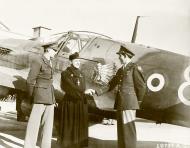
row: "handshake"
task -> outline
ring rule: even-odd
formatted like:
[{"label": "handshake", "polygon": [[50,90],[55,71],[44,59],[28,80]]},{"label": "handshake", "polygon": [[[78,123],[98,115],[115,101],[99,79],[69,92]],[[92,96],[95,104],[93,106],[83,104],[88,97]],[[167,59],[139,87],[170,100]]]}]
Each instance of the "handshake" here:
[{"label": "handshake", "polygon": [[84,93],[88,95],[92,96],[97,93],[96,92],[94,89],[86,89]]}]

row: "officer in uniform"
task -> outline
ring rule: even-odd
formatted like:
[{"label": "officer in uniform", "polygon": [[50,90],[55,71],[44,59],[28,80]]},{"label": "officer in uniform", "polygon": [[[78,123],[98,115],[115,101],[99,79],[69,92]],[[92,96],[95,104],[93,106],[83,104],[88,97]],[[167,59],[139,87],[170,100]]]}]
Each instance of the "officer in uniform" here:
[{"label": "officer in uniform", "polygon": [[29,98],[31,98],[33,103],[32,111],[31,112],[28,123],[25,138],[24,148],[35,148],[36,146],[37,139],[40,126],[42,127],[41,143],[40,147],[43,148],[51,148],[51,141],[53,125],[54,113],[54,107],[55,101],[53,85],[52,86],[53,80],[53,71],[51,62],[51,58],[55,57],[56,52],[52,47],[51,49],[52,43],[50,43],[42,46],[44,49],[44,54],[40,56],[37,56],[32,60],[30,70],[27,79],[27,85]]},{"label": "officer in uniform", "polygon": [[[114,107],[115,110],[116,108],[117,120],[118,144],[118,148],[135,148],[136,146],[136,129],[135,124],[136,110],[139,109],[139,101],[142,101],[143,98],[146,90],[146,84],[142,73],[142,69],[136,64],[132,62],[131,58],[135,55],[132,52],[123,46],[121,46],[119,52],[115,53],[119,55],[119,59],[122,65],[122,67],[118,69],[117,73],[116,74],[111,80],[109,84],[108,92],[109,91],[113,89],[117,86],[117,92]],[[101,90],[96,90],[97,95],[104,93],[106,89],[99,89]]]}]

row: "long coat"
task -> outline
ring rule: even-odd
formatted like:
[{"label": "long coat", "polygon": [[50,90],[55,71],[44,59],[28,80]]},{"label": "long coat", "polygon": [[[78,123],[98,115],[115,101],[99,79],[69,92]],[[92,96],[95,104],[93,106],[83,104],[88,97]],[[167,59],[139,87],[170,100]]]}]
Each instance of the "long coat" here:
[{"label": "long coat", "polygon": [[87,103],[86,96],[84,92],[86,88],[85,82],[85,78],[82,72],[78,69],[72,66],[71,66],[61,73],[61,87],[65,94],[61,104],[61,108],[60,127],[60,132],[59,134],[62,147],[66,148],[77,148],[88,145],[88,107]]},{"label": "long coat", "polygon": [[114,108],[118,110],[132,110],[139,109],[139,105],[138,101],[142,101],[143,98],[146,90],[146,85],[142,72],[137,64],[133,63],[129,63],[126,67],[122,68],[124,67],[119,68],[116,74],[111,80],[109,83],[109,87],[98,90],[97,91],[97,92],[99,95],[105,92],[105,91],[109,91],[117,87],[117,93],[115,101]]},{"label": "long coat", "polygon": [[42,56],[38,56],[36,57],[32,60],[30,70],[27,78],[27,82],[28,94],[33,100],[33,103],[50,104],[54,104],[55,102],[54,91],[52,83],[53,83],[53,70],[50,64],[50,60],[49,62],[42,54]]}]

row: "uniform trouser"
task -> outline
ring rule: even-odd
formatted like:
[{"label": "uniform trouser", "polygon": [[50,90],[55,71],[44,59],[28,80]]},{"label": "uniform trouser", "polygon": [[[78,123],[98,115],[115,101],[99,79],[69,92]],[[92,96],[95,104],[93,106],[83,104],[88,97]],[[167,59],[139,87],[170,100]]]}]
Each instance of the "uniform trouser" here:
[{"label": "uniform trouser", "polygon": [[34,104],[30,115],[27,127],[25,139],[24,148],[34,148],[36,147],[36,143],[38,138],[38,134],[40,126],[42,127],[41,136],[41,143],[40,148],[51,148],[51,140],[53,127],[54,111],[54,105],[36,104]]},{"label": "uniform trouser", "polygon": [[117,111],[117,127],[118,143],[118,148],[136,148],[136,143],[137,139],[136,134],[135,120],[136,114],[136,110],[127,110],[123,111]]}]

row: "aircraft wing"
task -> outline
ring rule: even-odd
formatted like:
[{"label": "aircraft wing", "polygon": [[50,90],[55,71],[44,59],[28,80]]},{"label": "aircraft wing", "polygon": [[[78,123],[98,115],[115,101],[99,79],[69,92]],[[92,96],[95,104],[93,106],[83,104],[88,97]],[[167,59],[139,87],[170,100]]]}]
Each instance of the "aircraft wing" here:
[{"label": "aircraft wing", "polygon": [[0,40],[0,76],[1,78],[0,85],[21,90],[25,90],[26,85],[25,81],[29,70],[29,57],[31,53],[39,53],[39,51],[38,47],[40,47],[40,45],[39,41],[35,41],[18,39],[2,39],[4,40]]},{"label": "aircraft wing", "polygon": [[16,53],[22,51],[27,51],[34,50],[34,48],[40,48],[41,43],[38,41],[27,40],[19,39],[2,39],[4,40],[0,40],[0,48],[5,49],[12,51],[14,51]]},{"label": "aircraft wing", "polygon": [[25,91],[26,89],[26,80],[28,72],[29,69],[18,70],[6,67],[0,66],[0,76],[1,78],[0,85],[5,86],[11,88],[19,89]]}]

